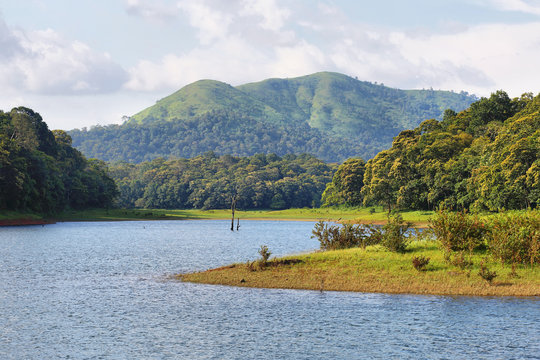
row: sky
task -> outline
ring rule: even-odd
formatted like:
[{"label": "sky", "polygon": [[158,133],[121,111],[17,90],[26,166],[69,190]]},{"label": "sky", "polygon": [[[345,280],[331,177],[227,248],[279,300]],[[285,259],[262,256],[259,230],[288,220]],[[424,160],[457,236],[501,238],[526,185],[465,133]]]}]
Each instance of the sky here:
[{"label": "sky", "polygon": [[0,0],[0,109],[8,111],[17,106],[26,106],[40,113],[51,129],[71,129],[122,122],[123,116],[133,115],[189,83],[202,79],[213,79],[236,85],[272,78],[290,78],[322,71],[335,71],[366,81],[375,82],[402,89],[432,88],[487,96],[501,88],[513,98],[527,92],[540,93],[540,0],[195,0]]}]

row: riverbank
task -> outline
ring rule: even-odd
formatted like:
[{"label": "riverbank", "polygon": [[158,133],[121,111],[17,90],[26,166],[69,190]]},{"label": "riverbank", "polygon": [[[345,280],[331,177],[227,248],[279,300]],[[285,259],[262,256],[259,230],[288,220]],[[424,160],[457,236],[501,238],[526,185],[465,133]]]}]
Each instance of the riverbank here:
[{"label": "riverbank", "polygon": [[[18,214],[13,212],[7,213],[0,213],[0,225],[2,220],[11,220],[10,224],[16,224],[18,218],[23,225],[26,219],[32,218],[47,223],[69,221],[123,221],[146,220],[227,220],[231,219],[231,211],[226,209],[212,210],[199,210],[195,209],[179,210],[153,209],[91,209],[80,211],[71,210],[63,212],[51,218],[45,218],[38,215]],[[315,221],[322,220],[361,223],[382,224],[386,223],[387,213],[381,208],[303,208],[301,209],[273,210],[262,210],[236,211],[235,218],[239,218],[241,222],[245,220],[279,220],[302,221]],[[418,211],[402,212],[403,218],[418,227],[425,227],[434,212]]]},{"label": "riverbank", "polygon": [[[181,274],[176,277],[187,282],[246,287],[365,292],[404,294],[461,295],[478,296],[540,296],[540,267],[517,266],[513,275],[510,265],[504,266],[490,261],[486,264],[489,269],[496,272],[498,276],[490,284],[479,276],[480,264],[486,254],[478,253],[472,256],[473,265],[463,268],[448,264],[445,260],[435,241],[411,242],[407,252],[402,254],[389,252],[380,246],[375,246],[364,249],[355,248],[351,249],[319,252],[270,260],[267,265],[262,267],[256,262],[252,264],[240,263],[196,273]],[[412,258],[419,255],[431,258],[425,271],[417,271],[412,264]]]},{"label": "riverbank", "polygon": [[37,214],[16,212],[12,211],[4,211],[0,213],[0,226],[18,226],[37,225],[41,225],[50,224],[55,222],[55,220],[46,218]]}]

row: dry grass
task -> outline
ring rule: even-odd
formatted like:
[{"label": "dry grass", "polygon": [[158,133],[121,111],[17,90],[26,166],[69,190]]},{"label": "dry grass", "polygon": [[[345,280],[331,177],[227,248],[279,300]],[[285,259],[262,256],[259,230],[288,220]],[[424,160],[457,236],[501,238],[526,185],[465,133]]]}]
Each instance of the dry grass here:
[{"label": "dry grass", "polygon": [[[472,260],[474,265],[470,268],[463,270],[445,262],[442,254],[434,241],[411,243],[408,253],[402,254],[390,253],[378,246],[361,249],[352,249],[313,253],[306,255],[271,260],[265,268],[254,264],[252,271],[246,264],[236,264],[203,272],[177,275],[180,280],[191,282],[247,287],[270,288],[305,289],[318,290],[422,294],[493,296],[540,296],[540,267],[533,267],[519,266],[513,275],[510,266],[502,267],[498,264],[488,263],[489,268],[496,271],[498,275],[490,285],[478,275],[482,254],[474,255]],[[420,272],[414,269],[411,258],[416,255],[423,255],[431,259],[425,271]]]}]

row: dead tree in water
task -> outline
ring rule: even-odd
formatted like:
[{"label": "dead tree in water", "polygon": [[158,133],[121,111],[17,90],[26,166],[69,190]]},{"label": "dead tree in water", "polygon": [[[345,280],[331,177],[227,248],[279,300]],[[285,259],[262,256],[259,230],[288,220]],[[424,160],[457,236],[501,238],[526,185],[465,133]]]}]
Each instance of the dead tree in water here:
[{"label": "dead tree in water", "polygon": [[234,218],[236,207],[237,198],[237,194],[236,193],[232,196],[231,203],[231,210],[232,214],[231,227],[231,231],[234,231]]},{"label": "dead tree in water", "polygon": [[238,231],[240,226],[239,223],[239,218],[238,216],[237,221],[236,230]]}]

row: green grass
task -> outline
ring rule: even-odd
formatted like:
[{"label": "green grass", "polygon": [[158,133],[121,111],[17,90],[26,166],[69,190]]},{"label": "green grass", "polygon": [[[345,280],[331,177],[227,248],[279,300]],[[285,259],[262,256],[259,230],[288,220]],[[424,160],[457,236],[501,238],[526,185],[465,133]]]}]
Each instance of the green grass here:
[{"label": "green grass", "polygon": [[31,219],[36,220],[43,219],[43,216],[37,214],[31,213],[12,211],[0,211],[0,220],[6,220],[27,219]]},{"label": "green grass", "polygon": [[[179,210],[151,209],[93,209],[81,211],[65,211],[54,218],[61,221],[110,221],[133,220],[159,220],[167,219],[171,220],[200,219],[231,219],[231,211],[226,209],[210,210],[199,210],[195,209]],[[387,220],[387,213],[380,208],[372,213],[369,208],[300,208],[302,209],[236,211],[235,216],[239,221],[252,219],[263,220],[304,220],[308,221],[327,220],[372,223],[381,223]],[[404,220],[412,222],[419,225],[426,224],[432,212],[419,211],[403,212]]]},{"label": "green grass", "polygon": [[[442,252],[435,241],[418,241],[410,243],[406,253],[392,253],[379,246],[320,252],[271,260],[267,267],[254,266],[252,271],[246,264],[236,264],[198,273],[177,275],[182,281],[249,287],[349,291],[396,293],[463,295],[540,296],[540,267],[517,266],[515,276],[510,266],[503,267],[500,263],[491,261],[483,252],[474,253],[471,259],[473,265],[463,269],[446,262]],[[483,259],[487,259],[487,267],[498,274],[491,284],[479,276],[480,264]],[[417,271],[412,264],[412,257],[420,255],[430,258],[426,271]]]}]

